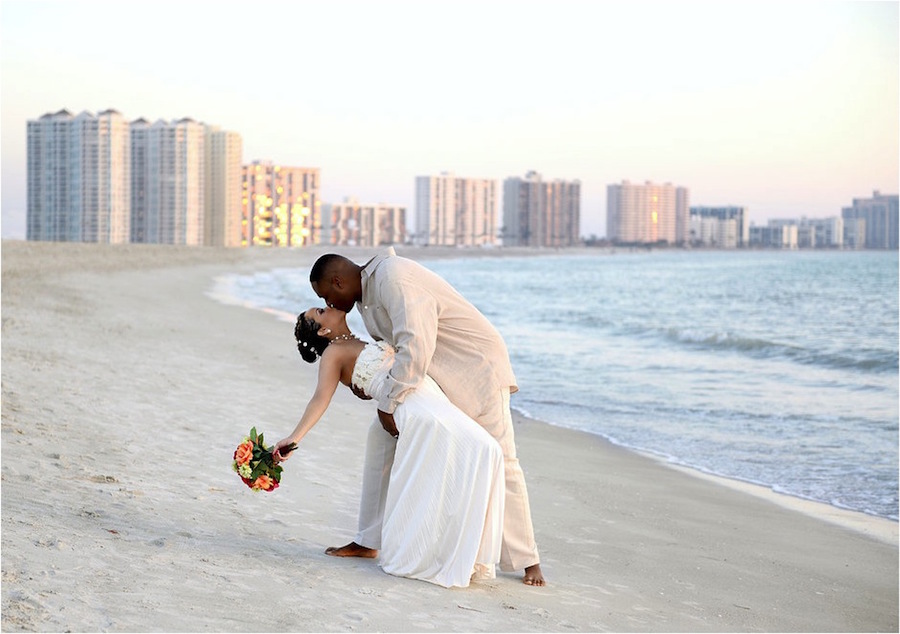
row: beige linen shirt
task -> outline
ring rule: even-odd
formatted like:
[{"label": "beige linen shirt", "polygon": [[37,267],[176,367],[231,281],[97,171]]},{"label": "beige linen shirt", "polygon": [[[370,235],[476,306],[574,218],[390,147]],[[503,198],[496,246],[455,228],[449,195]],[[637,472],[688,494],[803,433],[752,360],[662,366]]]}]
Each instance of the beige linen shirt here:
[{"label": "beige linen shirt", "polygon": [[518,390],[505,343],[496,328],[467,300],[440,276],[414,261],[398,256],[390,249],[386,255],[376,256],[365,266],[361,276],[362,298],[357,306],[369,334],[377,340],[387,341],[396,348],[395,361],[388,380],[391,385],[388,395],[377,403],[380,410],[391,414],[409,391],[415,389],[427,373],[434,379],[453,403],[471,417],[478,419],[485,406],[495,400],[499,389],[508,387],[511,393]]}]

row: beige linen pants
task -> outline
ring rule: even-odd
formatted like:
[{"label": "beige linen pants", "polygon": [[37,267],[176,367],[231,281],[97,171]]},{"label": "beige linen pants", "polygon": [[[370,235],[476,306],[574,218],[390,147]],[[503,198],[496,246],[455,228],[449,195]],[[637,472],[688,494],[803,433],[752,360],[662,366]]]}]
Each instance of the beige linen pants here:
[{"label": "beige linen pants", "polygon": [[[486,404],[484,413],[475,420],[491,434],[500,444],[504,458],[506,487],[503,535],[501,550],[500,568],[506,572],[520,570],[540,562],[535,541],[529,502],[523,472],[517,459],[510,406],[510,393],[508,388],[499,391],[494,402]],[[359,545],[377,550],[381,548],[381,533],[388,486],[397,441],[383,429],[376,415],[368,434],[363,474],[362,493],[360,505],[358,532],[354,541]]]}]

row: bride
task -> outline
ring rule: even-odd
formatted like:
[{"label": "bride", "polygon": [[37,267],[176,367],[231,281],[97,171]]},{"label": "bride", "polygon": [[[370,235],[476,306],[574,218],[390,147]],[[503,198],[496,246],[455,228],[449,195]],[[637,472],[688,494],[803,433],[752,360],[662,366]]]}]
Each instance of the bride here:
[{"label": "bride", "polygon": [[[504,491],[503,458],[500,446],[482,427],[453,405],[429,376],[393,412],[399,434],[387,493],[379,563],[386,573],[423,580],[447,587],[468,587],[471,578],[492,578],[500,555]],[[386,389],[395,350],[385,342],[364,343],[349,331],[344,312],[331,308],[312,308],[298,316],[294,334],[302,358],[311,364],[320,358],[317,387],[294,431],[272,447],[277,461],[288,459],[280,450],[291,443],[299,443],[325,412],[340,382],[377,399]]]}]

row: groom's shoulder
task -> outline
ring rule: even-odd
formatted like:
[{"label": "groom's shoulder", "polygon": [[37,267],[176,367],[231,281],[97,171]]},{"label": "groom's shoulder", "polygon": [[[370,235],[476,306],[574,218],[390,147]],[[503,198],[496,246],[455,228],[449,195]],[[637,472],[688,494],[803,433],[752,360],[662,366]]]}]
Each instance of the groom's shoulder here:
[{"label": "groom's shoulder", "polygon": [[417,261],[401,256],[389,256],[380,262],[377,268],[376,277],[384,282],[391,283],[414,284],[420,286],[424,289],[433,289],[444,281],[438,275]]},{"label": "groom's shoulder", "polygon": [[425,267],[416,261],[406,257],[398,255],[389,255],[384,258],[380,264],[379,268],[385,268],[385,270],[404,271],[402,272],[413,271],[428,271]]}]

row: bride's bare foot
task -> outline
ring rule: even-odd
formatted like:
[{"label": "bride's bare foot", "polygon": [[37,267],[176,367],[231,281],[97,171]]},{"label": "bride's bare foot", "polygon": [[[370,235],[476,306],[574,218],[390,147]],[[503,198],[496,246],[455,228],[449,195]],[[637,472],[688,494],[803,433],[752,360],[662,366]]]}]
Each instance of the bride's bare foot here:
[{"label": "bride's bare foot", "polygon": [[534,586],[545,586],[546,582],[544,578],[539,564],[535,564],[526,568],[525,569],[525,574],[522,580],[524,584]]},{"label": "bride's bare foot", "polygon": [[348,544],[340,547],[328,547],[325,551],[326,554],[337,557],[350,557],[373,558],[377,557],[378,551],[373,549],[367,548],[360,545],[354,542]]}]

